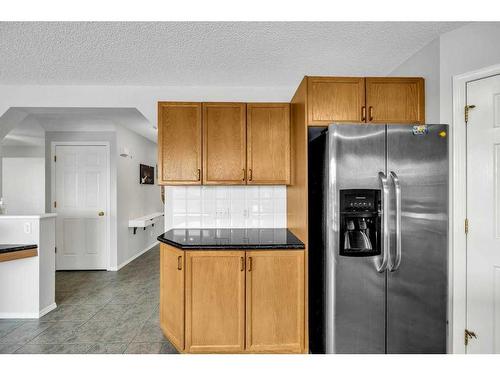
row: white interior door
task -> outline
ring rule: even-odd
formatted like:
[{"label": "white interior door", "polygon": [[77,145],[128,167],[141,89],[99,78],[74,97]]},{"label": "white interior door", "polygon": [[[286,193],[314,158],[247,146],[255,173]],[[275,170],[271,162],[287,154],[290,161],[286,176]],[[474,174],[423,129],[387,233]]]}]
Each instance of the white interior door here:
[{"label": "white interior door", "polygon": [[55,150],[56,159],[55,166],[54,212],[58,214],[56,224],[56,239],[57,245],[56,266],[57,270],[94,269],[107,269],[108,246],[107,235],[107,216],[108,178],[109,170],[106,146],[82,145],[56,145]]},{"label": "white interior door", "polygon": [[467,353],[500,353],[500,75],[467,83],[467,103],[476,107],[469,111],[469,120],[467,126],[467,216],[469,220],[469,231],[467,237],[467,329],[474,332],[478,339],[470,339],[466,349]]}]

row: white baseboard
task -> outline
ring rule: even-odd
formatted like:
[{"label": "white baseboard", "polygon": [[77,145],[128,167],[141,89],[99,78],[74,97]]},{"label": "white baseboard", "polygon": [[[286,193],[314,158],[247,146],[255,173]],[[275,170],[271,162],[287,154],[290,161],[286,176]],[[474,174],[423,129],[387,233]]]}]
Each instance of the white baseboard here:
[{"label": "white baseboard", "polygon": [[45,315],[51,311],[57,308],[57,304],[55,302],[53,303],[41,310],[40,311],[38,317],[39,318]]},{"label": "white baseboard", "polygon": [[145,253],[154,247],[159,244],[159,241],[156,241],[150,245],[136,254],[131,257],[116,267],[111,267],[107,270],[110,271],[117,271],[124,267],[126,265]]},{"label": "white baseboard", "polygon": [[18,313],[12,312],[14,313],[0,313],[0,319],[37,319],[39,316],[39,314],[35,312],[36,313]]},{"label": "white baseboard", "polygon": [[50,305],[46,307],[38,312],[14,312],[0,313],[0,319],[37,319],[45,315],[56,308],[57,308],[57,306],[55,302]]},{"label": "white baseboard", "polygon": [[10,313],[0,313],[0,319],[35,319],[39,318],[39,314],[35,312],[33,313],[25,313],[27,312],[20,313],[12,312]]}]

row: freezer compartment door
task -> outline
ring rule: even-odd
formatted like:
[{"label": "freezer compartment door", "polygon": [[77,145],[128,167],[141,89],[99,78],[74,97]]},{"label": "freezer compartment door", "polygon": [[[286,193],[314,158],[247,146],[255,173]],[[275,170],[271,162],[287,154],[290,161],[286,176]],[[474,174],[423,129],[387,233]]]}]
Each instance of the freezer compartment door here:
[{"label": "freezer compartment door", "polygon": [[412,126],[408,125],[394,126],[387,126],[387,167],[388,177],[391,188],[391,259],[387,276],[387,353],[445,353],[447,336],[448,234],[448,126],[442,125]]},{"label": "freezer compartment door", "polygon": [[[331,125],[328,130],[329,138],[328,202],[327,213],[327,249],[326,260],[327,288],[326,292],[327,302],[326,324],[327,330],[327,353],[385,353],[385,298],[386,274],[382,266],[381,273],[376,270],[381,267],[383,257],[377,247],[379,239],[372,236],[367,230],[368,226],[363,220],[376,220],[376,214],[370,212],[374,207],[367,207],[367,217],[355,217],[358,213],[353,210],[347,214],[351,219],[344,225],[346,233],[341,233],[341,203],[355,206],[371,199],[377,201],[382,189],[380,173],[386,174],[385,155],[386,126],[380,125],[349,125]],[[352,235],[356,232],[364,232],[371,243],[363,245],[363,249],[370,247],[375,248],[374,254],[365,256],[351,256],[341,255],[342,248],[354,246],[351,238],[349,246],[345,245],[346,235]],[[341,201],[341,192],[346,194]]]}]

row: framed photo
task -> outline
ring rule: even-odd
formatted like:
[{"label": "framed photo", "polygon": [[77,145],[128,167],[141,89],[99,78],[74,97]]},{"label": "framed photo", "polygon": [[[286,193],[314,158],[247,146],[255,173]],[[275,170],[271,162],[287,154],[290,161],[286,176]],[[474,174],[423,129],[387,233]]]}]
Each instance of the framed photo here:
[{"label": "framed photo", "polygon": [[140,184],[154,184],[154,167],[142,164],[140,164]]}]

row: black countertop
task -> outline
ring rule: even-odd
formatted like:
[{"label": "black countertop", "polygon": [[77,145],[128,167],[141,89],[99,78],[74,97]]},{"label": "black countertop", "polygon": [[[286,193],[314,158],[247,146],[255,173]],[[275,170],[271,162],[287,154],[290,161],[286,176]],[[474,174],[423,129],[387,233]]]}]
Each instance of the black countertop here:
[{"label": "black countertop", "polygon": [[285,228],[225,228],[221,229],[209,228],[201,229],[172,229],[157,237],[159,241],[181,249],[190,250],[219,249],[304,249],[304,245],[292,232]]},{"label": "black countertop", "polygon": [[2,253],[6,253],[19,251],[32,249],[36,249],[38,245],[14,244],[0,244],[0,254]]}]

